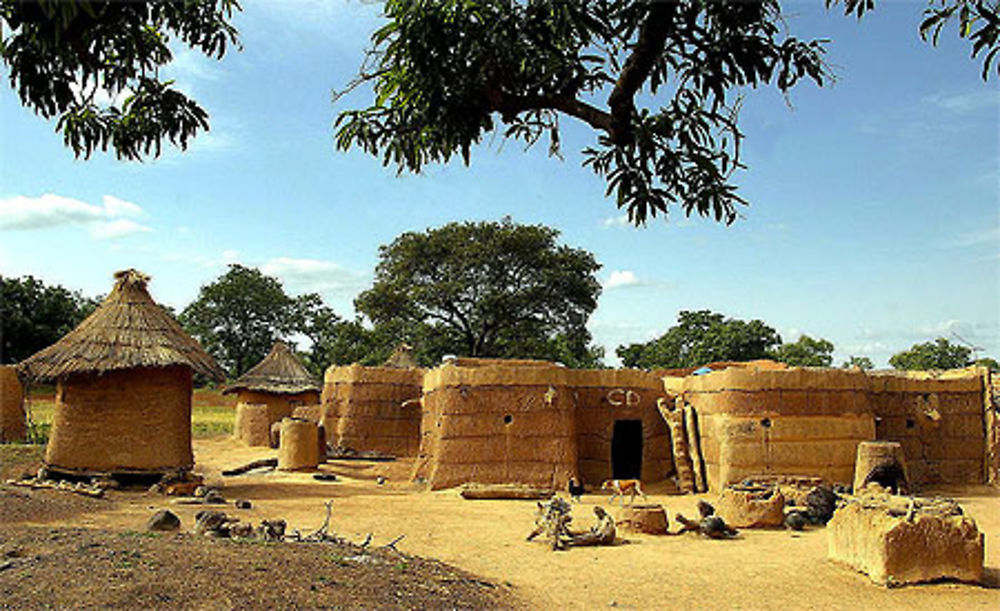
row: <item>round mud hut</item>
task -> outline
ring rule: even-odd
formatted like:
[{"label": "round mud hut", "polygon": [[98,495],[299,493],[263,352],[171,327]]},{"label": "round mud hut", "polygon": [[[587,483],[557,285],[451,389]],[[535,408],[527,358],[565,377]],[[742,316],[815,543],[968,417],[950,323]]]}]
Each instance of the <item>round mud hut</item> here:
[{"label": "round mud hut", "polygon": [[148,276],[132,269],[115,273],[116,284],[101,305],[77,327],[53,345],[24,360],[18,367],[28,382],[57,381],[55,413],[44,461],[51,471],[80,475],[152,475],[193,467],[191,432],[192,376],[194,372],[219,380],[225,376],[213,359],[164,309],[155,303],[147,291]]},{"label": "round mud hut", "polygon": [[[294,354],[286,343],[278,340],[264,359],[224,389],[223,394],[235,393],[237,397],[237,416],[249,406],[266,406],[267,420],[264,432],[265,438],[272,424],[279,422],[284,418],[292,416],[295,409],[300,406],[319,405],[321,384],[308,371]],[[237,426],[237,436],[242,434]]]}]

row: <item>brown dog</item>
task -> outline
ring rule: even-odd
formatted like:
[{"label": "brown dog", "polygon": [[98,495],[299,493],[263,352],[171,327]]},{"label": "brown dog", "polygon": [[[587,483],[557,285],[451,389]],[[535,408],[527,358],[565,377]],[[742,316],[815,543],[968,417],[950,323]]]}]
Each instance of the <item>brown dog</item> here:
[{"label": "brown dog", "polygon": [[623,498],[622,504],[624,505],[624,495],[630,495],[630,505],[637,495],[641,495],[645,500],[647,497],[641,487],[641,482],[637,479],[623,479],[625,480],[614,479],[610,480],[605,480],[601,486],[602,490],[611,490],[613,493],[608,502],[612,504],[614,499],[619,496]]}]

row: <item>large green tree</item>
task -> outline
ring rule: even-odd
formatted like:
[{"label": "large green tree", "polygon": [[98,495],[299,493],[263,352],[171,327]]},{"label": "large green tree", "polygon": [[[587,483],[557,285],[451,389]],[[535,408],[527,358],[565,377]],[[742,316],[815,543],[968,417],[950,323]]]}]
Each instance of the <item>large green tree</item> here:
[{"label": "large green tree", "polygon": [[206,55],[221,58],[230,44],[238,44],[237,32],[230,22],[233,12],[240,9],[237,0],[110,1],[93,0],[1,0],[2,36],[0,55],[9,72],[9,80],[24,105],[47,119],[57,118],[56,129],[77,156],[89,157],[94,150],[113,150],[119,158],[135,160],[160,153],[163,139],[183,149],[193,135],[210,127],[207,113],[201,106],[159,75],[159,69],[173,60],[169,44],[174,39]]},{"label": "large green tree", "polygon": [[47,286],[41,281],[29,275],[21,278],[0,276],[0,363],[15,363],[56,342],[89,315],[98,304],[98,300],[85,297],[79,292],[70,290],[58,285]]},{"label": "large green tree", "polygon": [[648,369],[659,368],[682,368],[695,367],[718,361],[744,361],[769,358],[770,350],[781,343],[781,337],[774,329],[759,320],[743,321],[706,310],[693,311],[681,311],[678,315],[676,325],[667,330],[665,334],[648,342],[619,346],[616,352],[625,366]]},{"label": "large green tree", "polygon": [[939,370],[965,367],[972,364],[972,349],[959,344],[954,344],[945,338],[940,337],[933,341],[915,344],[907,350],[894,355],[889,359],[889,363],[894,369],[911,370]]},{"label": "large green tree", "polygon": [[516,224],[508,219],[499,222],[453,223],[423,232],[406,232],[381,249],[373,287],[357,296],[355,308],[369,318],[383,336],[410,343],[423,363],[436,362],[442,355],[450,353],[467,356],[553,359],[571,366],[595,366],[601,354],[592,348],[585,322],[596,307],[601,288],[595,275],[600,266],[589,252],[558,244],[559,232],[548,227]]},{"label": "large green tree", "polygon": [[[594,130],[597,142],[584,150],[585,164],[607,180],[607,190],[636,224],[677,204],[688,215],[695,213],[731,223],[744,200],[737,192],[732,173],[742,168],[738,119],[739,100],[745,88],[773,84],[784,94],[804,78],[822,86],[832,77],[823,57],[825,40],[800,40],[786,31],[780,0],[676,1],[597,0],[581,2],[494,0],[386,0],[384,11],[388,22],[371,36],[372,45],[353,86],[372,83],[375,97],[371,107],[341,112],[336,123],[336,145],[343,150],[355,145],[401,171],[419,171],[427,162],[446,162],[457,153],[468,163],[472,146],[495,131],[533,145],[547,134],[551,153],[559,154],[561,116],[581,121]],[[947,22],[958,20],[959,35],[972,41],[974,56],[984,52],[984,79],[1000,48],[999,3],[980,0],[930,0],[920,34],[935,41]],[[874,0],[826,0],[827,7],[840,4],[846,13],[860,16],[874,7]]]},{"label": "large green tree", "polygon": [[794,366],[809,367],[829,367],[833,362],[832,354],[835,346],[829,341],[821,338],[813,338],[804,334],[795,342],[781,344],[769,352],[770,356],[773,360]]},{"label": "large green tree", "polygon": [[289,336],[296,328],[301,319],[296,300],[286,294],[280,282],[254,268],[233,263],[225,274],[200,289],[198,297],[181,312],[180,321],[202,344],[233,377],[240,375],[265,357],[275,341]]}]

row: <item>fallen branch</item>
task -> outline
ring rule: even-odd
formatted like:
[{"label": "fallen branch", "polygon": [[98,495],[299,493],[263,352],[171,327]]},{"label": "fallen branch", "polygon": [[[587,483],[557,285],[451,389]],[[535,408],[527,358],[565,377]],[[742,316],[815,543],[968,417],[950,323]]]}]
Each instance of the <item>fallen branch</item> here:
[{"label": "fallen branch", "polygon": [[460,492],[461,497],[468,500],[546,500],[552,498],[556,492],[549,488],[539,488],[517,484],[481,484],[471,483],[465,485]]},{"label": "fallen branch", "polygon": [[104,490],[100,488],[86,486],[80,483],[75,484],[70,484],[63,482],[57,482],[50,480],[18,480],[8,479],[5,484],[9,485],[34,489],[47,489],[68,492],[82,495],[94,498],[102,498],[104,495]]},{"label": "fallen branch", "polygon": [[252,461],[242,466],[222,471],[222,476],[234,476],[243,474],[256,469],[265,468],[275,468],[278,462],[276,458],[269,458]]},{"label": "fallen branch", "polygon": [[399,551],[395,546],[405,537],[405,533],[397,537],[387,544],[381,547],[387,549],[391,549],[397,552]]}]

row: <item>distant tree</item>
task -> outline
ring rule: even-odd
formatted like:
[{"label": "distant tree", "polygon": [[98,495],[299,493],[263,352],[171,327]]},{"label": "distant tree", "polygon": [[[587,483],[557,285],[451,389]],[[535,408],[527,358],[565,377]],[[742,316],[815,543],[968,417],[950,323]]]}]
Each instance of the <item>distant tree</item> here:
[{"label": "distant tree", "polygon": [[832,354],[835,346],[826,339],[815,339],[807,335],[803,334],[795,343],[783,343],[770,351],[770,356],[773,360],[794,366],[813,367],[829,367],[833,362]]},{"label": "distant tree", "polygon": [[681,311],[678,315],[676,324],[660,337],[645,343],[639,343],[618,347],[616,352],[625,366],[648,369],[657,368],[678,368],[695,367],[718,361],[747,361],[769,357],[769,351],[781,342],[781,337],[775,330],[759,320],[743,321],[706,310],[694,311]]},{"label": "distant tree", "polygon": [[118,158],[134,160],[159,155],[164,138],[184,150],[192,136],[210,128],[206,111],[174,86],[173,81],[160,79],[159,70],[173,59],[169,44],[173,39],[210,57],[222,58],[229,44],[239,44],[236,30],[229,21],[240,6],[236,0],[159,1],[81,0],[1,0],[0,11],[2,21],[0,55],[22,104],[46,119],[58,118],[56,129],[77,156],[87,158],[96,150],[114,150]]},{"label": "distant tree", "polygon": [[941,337],[933,341],[913,345],[910,349],[893,355],[889,360],[890,365],[896,369],[909,370],[939,370],[965,367],[972,363],[972,350],[968,347],[952,343],[945,338]]},{"label": "distant tree", "polygon": [[[598,0],[583,2],[517,2],[510,0],[415,2],[411,0],[385,0],[384,12],[388,22],[371,36],[372,46],[351,89],[361,84],[372,84],[374,99],[370,107],[342,112],[335,123],[338,149],[355,146],[402,171],[418,172],[427,163],[446,162],[458,154],[468,165],[472,147],[491,134],[522,140],[530,147],[547,135],[551,154],[560,154],[560,118],[570,117],[592,128],[597,142],[583,150],[584,163],[607,181],[607,191],[637,224],[673,206],[731,224],[737,217],[737,206],[746,204],[730,177],[743,167],[738,113],[743,90],[773,83],[780,92],[787,93],[802,79],[822,86],[833,78],[824,60],[826,39],[802,40],[789,34],[780,0],[711,1],[697,0],[654,1]],[[957,20],[960,36],[973,42],[973,56],[984,53],[984,79],[1000,48],[1000,10],[995,2],[980,0],[930,0],[919,32],[934,43],[945,24]],[[860,16],[874,7],[874,0],[826,0],[827,7],[842,4],[845,13]]]},{"label": "distant tree", "polygon": [[295,298],[295,325],[296,331],[308,337],[311,343],[310,349],[302,354],[308,368],[316,375],[322,375],[326,368],[332,365],[342,365],[354,363],[369,365],[381,364],[392,350],[391,341],[372,330],[364,327],[360,321],[346,321],[336,314],[330,306],[325,305],[319,295],[312,293]]},{"label": "distant tree", "polygon": [[850,356],[847,361],[843,362],[841,366],[843,368],[848,368],[857,367],[863,370],[870,370],[874,368],[873,363],[869,357],[860,356]]},{"label": "distant tree", "polygon": [[99,301],[57,285],[46,286],[43,282],[29,275],[18,278],[0,276],[0,363],[15,363],[56,342],[76,326],[97,307]]},{"label": "distant tree", "polygon": [[980,358],[975,360],[973,364],[980,366],[986,367],[994,372],[1000,372],[1000,363],[995,359],[989,357]]},{"label": "distant tree", "polygon": [[601,288],[595,274],[600,267],[590,252],[557,244],[558,231],[544,226],[519,225],[506,218],[502,222],[453,223],[423,232],[406,232],[381,249],[373,287],[357,296],[354,307],[370,319],[378,333],[394,335],[391,345],[403,341],[414,346],[417,358],[425,364],[437,362],[443,354],[484,357],[536,358],[562,360],[568,365],[596,365],[585,322],[596,307]]},{"label": "distant tree", "polygon": [[203,345],[233,377],[239,376],[266,356],[275,341],[287,337],[295,330],[300,319],[295,300],[287,295],[279,281],[255,269],[233,264],[226,273],[211,283],[201,287],[198,297],[181,312],[180,321]]}]

